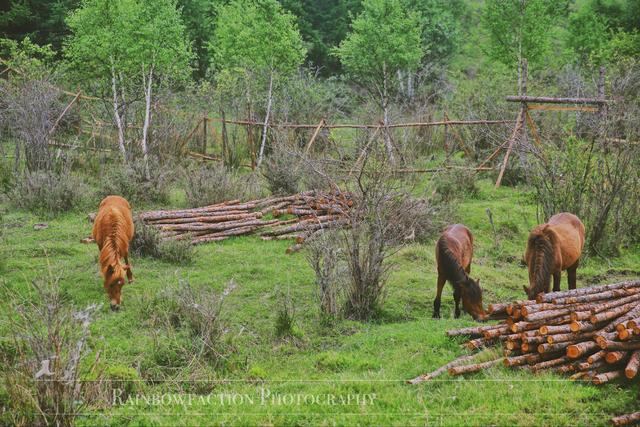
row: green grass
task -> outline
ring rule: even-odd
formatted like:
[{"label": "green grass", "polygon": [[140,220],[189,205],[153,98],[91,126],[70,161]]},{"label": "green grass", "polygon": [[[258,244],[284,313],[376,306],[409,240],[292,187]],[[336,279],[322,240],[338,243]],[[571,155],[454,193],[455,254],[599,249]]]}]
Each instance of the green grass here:
[{"label": "green grass", "polygon": [[[132,259],[136,283],[124,287],[122,311],[111,314],[97,266],[96,246],[78,243],[91,232],[84,212],[69,213],[48,221],[48,229],[37,231],[32,226],[41,219],[2,204],[5,248],[9,254],[1,275],[11,289],[21,292],[50,265],[71,301],[80,307],[96,302],[105,303],[92,329],[91,351],[100,351],[100,363],[112,372],[141,371],[136,390],[146,396],[167,394],[162,404],[144,403],[119,405],[106,409],[88,408],[79,421],[82,425],[199,425],[204,424],[285,425],[604,425],[611,415],[635,409],[637,389],[621,383],[596,386],[569,381],[553,374],[536,375],[498,368],[463,378],[440,377],[437,381],[417,386],[406,385],[405,380],[434,369],[465,352],[458,347],[462,341],[445,338],[446,329],[474,325],[468,314],[453,320],[452,289],[445,287],[441,320],[431,319],[435,287],[434,242],[409,245],[393,257],[397,265],[390,276],[385,303],[378,319],[368,323],[341,320],[326,323],[319,314],[313,275],[302,253],[286,255],[287,242],[263,241],[256,237],[243,237],[197,247],[195,263],[186,267],[148,259]],[[488,180],[479,182],[479,196],[461,202],[452,221],[464,222],[475,234],[475,253],[471,276],[481,279],[485,303],[522,298],[527,275],[520,263],[528,230],[537,222],[534,208],[523,189],[502,188],[496,191]],[[238,285],[224,303],[223,316],[228,326],[225,341],[232,350],[218,367],[197,371],[188,366],[157,366],[162,357],[170,356],[168,347],[157,347],[163,333],[148,320],[158,308],[156,297],[166,288],[176,286],[179,278],[189,280],[192,286],[209,286],[221,291],[231,279]],[[640,252],[631,250],[614,260],[586,259],[579,271],[579,286],[583,286],[596,276],[605,282],[618,279],[614,270],[639,270]],[[296,338],[277,338],[275,332],[279,289],[288,289],[295,308]],[[158,368],[171,382],[144,381]],[[215,382],[188,384],[187,380],[201,378],[199,371]],[[491,209],[496,229],[495,236],[485,209]],[[335,404],[329,404],[327,395],[335,395]],[[179,194],[171,198],[179,204]],[[561,287],[566,288],[566,274]]]}]

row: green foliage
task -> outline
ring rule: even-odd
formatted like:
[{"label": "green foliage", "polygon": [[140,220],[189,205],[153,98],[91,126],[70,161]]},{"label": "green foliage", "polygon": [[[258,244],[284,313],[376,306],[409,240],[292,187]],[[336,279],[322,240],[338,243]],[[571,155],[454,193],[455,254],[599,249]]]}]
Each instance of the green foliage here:
[{"label": "green foliage", "polygon": [[483,25],[488,34],[489,47],[486,51],[487,55],[513,69],[517,67],[520,58],[526,58],[532,66],[540,65],[551,47],[553,25],[566,9],[567,1],[560,2],[553,0],[486,0],[483,17]]},{"label": "green foliage", "polygon": [[364,0],[363,5],[363,12],[352,22],[352,31],[335,51],[346,71],[353,79],[374,91],[378,87],[381,91],[384,85],[390,85],[389,80],[395,76],[398,70],[409,71],[416,71],[423,54],[421,43],[421,18],[419,13],[408,11],[401,0]]},{"label": "green foliage", "polygon": [[336,57],[331,54],[331,49],[340,44],[349,31],[350,15],[359,13],[362,6],[360,0],[326,0],[322,1],[312,0],[279,0],[284,8],[295,15],[303,40],[310,45],[307,57],[309,62],[314,66],[319,68],[319,72],[324,76],[335,74],[340,71],[340,64]]},{"label": "green foliage", "polygon": [[64,21],[67,14],[78,6],[82,2],[78,0],[22,0],[9,2],[7,6],[3,6],[0,15],[0,35],[16,40],[20,40],[27,37],[40,44],[51,44],[54,51],[59,52],[64,38],[69,30]]},{"label": "green foliage", "polygon": [[464,0],[406,0],[406,9],[419,12],[421,16],[422,28],[422,45],[424,52],[423,62],[427,64],[432,64],[445,65],[447,61],[456,51],[460,43],[461,31],[460,25],[461,18],[467,7]]},{"label": "green foliage", "polygon": [[296,25],[294,16],[284,11],[276,0],[261,0],[257,1],[241,0],[234,0],[219,9],[214,35],[210,47],[214,53],[214,67],[219,70],[228,70],[239,69],[250,70],[254,72],[275,71],[286,74],[293,71],[302,64],[306,51]]},{"label": "green foliage", "polygon": [[17,41],[5,38],[0,38],[0,55],[12,69],[19,71],[20,75],[14,76],[14,79],[22,80],[37,79],[42,78],[48,74],[53,65],[53,58],[55,54],[49,45],[39,45],[31,41],[30,37],[26,37],[20,41]]},{"label": "green foliage", "polygon": [[185,81],[189,76],[189,62],[192,57],[189,44],[185,36],[185,29],[176,6],[176,0],[88,0],[66,19],[73,34],[64,48],[71,69],[77,77],[91,84],[101,83],[103,90],[111,86],[112,70],[117,73],[121,80],[138,79],[142,71],[153,67],[155,75],[165,76],[165,81]]},{"label": "green foliage", "polygon": [[209,0],[177,0],[177,6],[179,9],[185,26],[185,30],[192,45],[194,56],[194,66],[193,71],[195,77],[201,79],[205,77],[208,68],[212,60],[208,46],[209,39],[215,28],[216,2]]}]

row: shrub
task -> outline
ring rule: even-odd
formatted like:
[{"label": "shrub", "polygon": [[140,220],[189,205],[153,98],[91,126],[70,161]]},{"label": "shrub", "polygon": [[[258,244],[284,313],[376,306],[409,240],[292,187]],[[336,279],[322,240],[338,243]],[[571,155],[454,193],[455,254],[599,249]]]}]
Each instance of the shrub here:
[{"label": "shrub", "polygon": [[195,250],[188,239],[182,240],[172,240],[162,241],[159,233],[154,227],[146,225],[143,221],[135,219],[134,223],[135,229],[135,233],[130,245],[130,251],[134,254],[141,257],[150,257],[177,264],[187,264],[192,263],[195,255]]},{"label": "shrub", "polygon": [[442,202],[449,203],[457,199],[470,198],[477,197],[479,190],[476,184],[476,180],[475,173],[471,170],[455,168],[457,169],[448,169],[440,173],[434,177],[435,190]]},{"label": "shrub", "polygon": [[262,173],[266,180],[268,187],[272,194],[277,195],[286,195],[298,193],[303,176],[302,169],[295,153],[287,150],[284,144],[276,144],[273,151],[265,160],[262,169]]},{"label": "shrub", "polygon": [[256,176],[252,174],[243,176],[236,172],[228,169],[218,163],[214,164],[204,165],[185,174],[185,190],[187,202],[190,207],[200,207],[218,203],[234,199],[245,199],[256,198],[260,193],[259,183],[256,180]]},{"label": "shrub", "polygon": [[209,286],[195,288],[187,281],[179,280],[179,287],[171,288],[159,294],[142,314],[146,318],[150,313],[156,325],[164,328],[167,333],[163,335],[154,353],[156,358],[167,359],[157,363],[167,366],[182,366],[202,358],[215,363],[221,362],[229,348],[222,338],[225,331],[225,325],[222,318],[222,311],[224,300],[237,287],[232,280],[221,293],[216,292]]},{"label": "shrub", "polygon": [[346,268],[344,264],[344,256],[340,245],[340,241],[334,232],[328,231],[316,233],[309,239],[305,241],[306,257],[307,261],[315,273],[316,288],[317,290],[321,313],[330,316],[337,316],[340,304],[340,294],[344,286],[346,274]]},{"label": "shrub", "polygon": [[343,243],[349,275],[349,282],[346,292],[346,314],[350,317],[362,320],[369,319],[379,308],[384,297],[386,280],[392,265],[387,258],[415,235],[419,218],[417,214],[420,210],[421,203],[410,198],[408,194],[399,190],[400,183],[392,178],[392,167],[386,160],[386,156],[379,148],[367,154],[361,171],[355,178],[353,197],[355,206],[349,211],[349,227],[342,231]]},{"label": "shrub", "polygon": [[10,317],[11,323],[7,329],[11,335],[12,348],[0,347],[1,370],[5,380],[5,386],[7,411],[0,415],[0,421],[7,424],[18,425],[40,424],[45,425],[73,425],[75,418],[87,403],[87,388],[90,384],[80,380],[80,370],[87,355],[87,342],[90,336],[89,326],[99,306],[93,305],[77,312],[64,298],[57,279],[50,275],[32,282],[33,300],[24,300],[22,296],[8,291],[9,310],[15,315]]},{"label": "shrub", "polygon": [[102,179],[102,186],[100,190],[101,197],[105,197],[109,195],[119,195],[123,197],[133,204],[162,203],[168,202],[169,196],[170,185],[172,181],[172,175],[169,168],[165,166],[160,166],[155,160],[149,159],[149,169],[150,175],[148,179],[146,175],[144,162],[140,160],[132,160],[123,166],[119,165],[111,165]]},{"label": "shrub", "polygon": [[278,304],[275,321],[275,335],[279,338],[291,337],[300,338],[301,336],[301,331],[299,331],[295,325],[295,308],[288,289],[286,292],[279,290],[277,293]]},{"label": "shrub", "polygon": [[80,205],[86,195],[86,186],[76,177],[67,172],[57,172],[44,171],[25,172],[14,180],[15,185],[8,195],[13,205],[30,211],[39,214],[53,215],[72,210]]}]

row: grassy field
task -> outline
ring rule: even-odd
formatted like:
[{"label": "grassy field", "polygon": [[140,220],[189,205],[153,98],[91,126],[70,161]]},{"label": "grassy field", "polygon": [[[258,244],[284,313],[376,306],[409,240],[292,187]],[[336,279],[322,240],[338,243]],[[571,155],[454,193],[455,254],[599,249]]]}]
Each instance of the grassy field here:
[{"label": "grassy field", "polygon": [[[2,204],[5,248],[9,253],[1,275],[10,290],[24,292],[30,281],[52,269],[72,303],[80,308],[96,301],[105,303],[92,327],[91,350],[100,353],[100,366],[108,372],[129,371],[133,392],[149,397],[106,408],[88,408],[78,422],[82,425],[200,425],[204,424],[289,425],[605,425],[610,416],[637,408],[637,386],[615,384],[599,386],[578,383],[550,374],[537,375],[499,368],[464,378],[447,378],[416,386],[406,385],[406,380],[433,369],[464,353],[457,341],[444,337],[446,329],[474,324],[468,314],[454,320],[452,291],[448,284],[443,295],[442,320],[431,319],[435,285],[434,242],[408,245],[393,257],[396,265],[389,279],[385,304],[378,318],[368,323],[340,320],[328,323],[319,314],[313,275],[303,252],[286,256],[287,242],[265,242],[256,237],[243,237],[197,247],[196,260],[192,265],[176,265],[145,258],[132,260],[137,282],[124,288],[123,308],[117,313],[110,312],[97,266],[97,247],[78,243],[91,232],[85,212],[67,213],[49,221],[47,229],[36,231],[32,225],[43,220]],[[525,191],[511,188],[493,189],[491,181],[479,181],[479,195],[460,203],[452,220],[466,224],[475,234],[475,255],[471,276],[481,278],[485,304],[523,297],[522,285],[527,283],[526,269],[520,263],[528,230],[536,223],[535,209]],[[237,285],[224,302],[223,316],[227,325],[224,341],[229,350],[217,366],[206,369],[180,365],[180,357],[151,320],[164,290],[178,285],[178,280],[188,280],[193,287],[212,287],[221,291],[232,279]],[[640,252],[636,248],[610,260],[587,258],[578,271],[578,286],[615,281],[623,270],[640,270]],[[275,336],[275,322],[282,291],[289,292],[295,308],[295,337],[283,339]],[[488,221],[487,208],[492,212],[496,232]],[[566,274],[561,285],[566,289]]]}]

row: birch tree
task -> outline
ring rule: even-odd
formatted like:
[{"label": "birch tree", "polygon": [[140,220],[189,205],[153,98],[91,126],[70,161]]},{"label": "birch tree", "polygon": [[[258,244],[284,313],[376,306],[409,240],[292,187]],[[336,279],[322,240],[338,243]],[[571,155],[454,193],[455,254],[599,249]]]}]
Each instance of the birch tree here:
[{"label": "birch tree", "polygon": [[363,0],[363,12],[356,17],[352,24],[352,31],[335,51],[349,77],[366,89],[377,102],[383,113],[384,137],[387,154],[391,162],[395,162],[394,150],[389,131],[389,109],[393,90],[398,87],[397,78],[401,71],[412,73],[419,67],[423,52],[421,44],[421,19],[418,13],[408,11],[401,0]]},{"label": "birch tree", "polygon": [[110,101],[115,125],[117,129],[119,149],[125,161],[129,158],[127,136],[127,109],[133,101],[144,100],[144,110],[140,145],[148,174],[149,130],[152,118],[152,107],[155,91],[162,86],[184,81],[189,78],[192,55],[190,48],[175,0],[87,0],[68,17],[68,24],[72,33],[65,46],[65,53],[70,69],[89,91]]},{"label": "birch tree", "polygon": [[245,75],[266,76],[265,83],[267,96],[262,135],[258,159],[258,167],[263,160],[266,143],[268,124],[273,102],[276,79],[289,75],[297,69],[303,62],[306,52],[293,15],[284,11],[276,0],[234,0],[219,9],[215,32],[210,46],[214,53],[215,67],[219,73],[240,73]]}]

